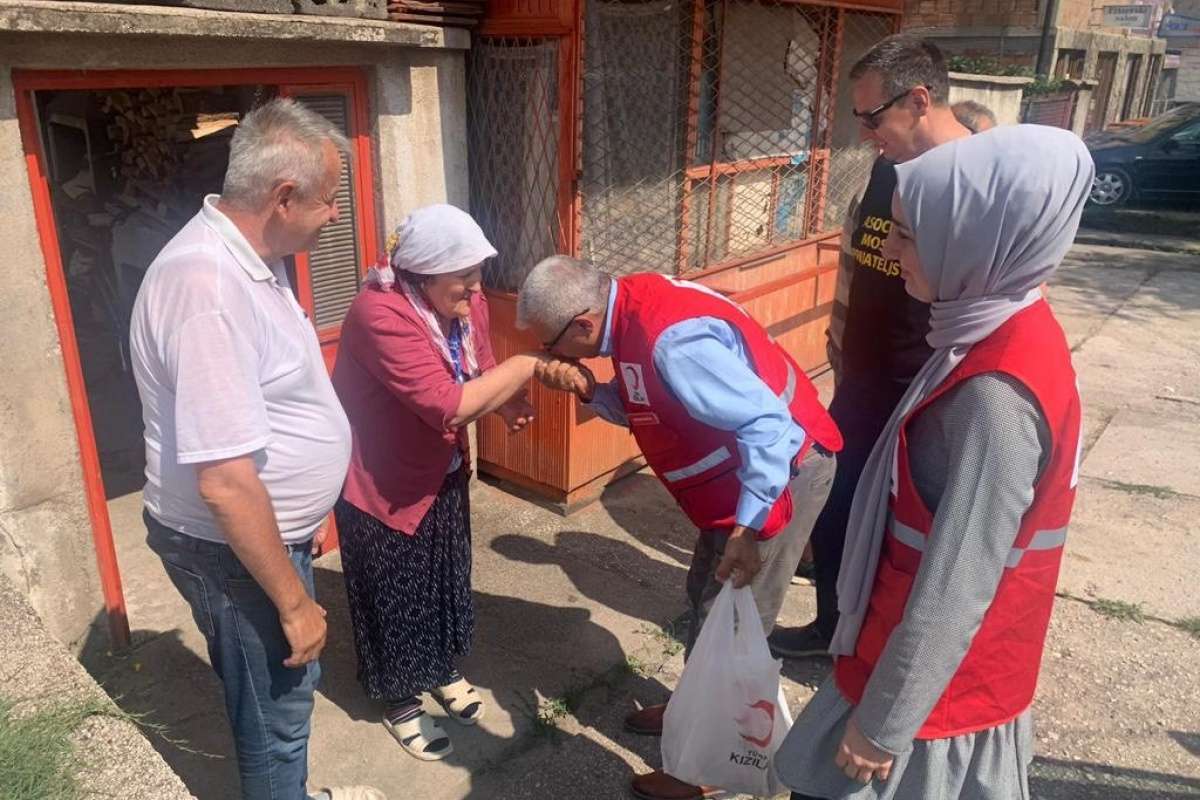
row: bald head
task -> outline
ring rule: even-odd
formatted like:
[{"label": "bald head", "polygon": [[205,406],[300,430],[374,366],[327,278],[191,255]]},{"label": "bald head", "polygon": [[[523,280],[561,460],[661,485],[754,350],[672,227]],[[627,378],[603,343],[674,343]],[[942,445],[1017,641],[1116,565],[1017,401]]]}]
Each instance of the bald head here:
[{"label": "bald head", "polygon": [[965,100],[952,104],[952,111],[959,122],[973,133],[979,133],[996,127],[997,121],[991,109],[981,103],[971,100]]}]

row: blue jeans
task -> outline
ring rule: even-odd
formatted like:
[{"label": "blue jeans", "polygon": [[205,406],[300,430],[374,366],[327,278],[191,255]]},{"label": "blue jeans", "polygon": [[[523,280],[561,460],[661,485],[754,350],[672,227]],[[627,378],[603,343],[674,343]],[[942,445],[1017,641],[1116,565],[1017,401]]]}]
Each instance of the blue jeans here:
[{"label": "blue jeans", "polygon": [[[300,668],[286,668],[282,663],[291,652],[273,603],[227,545],[209,542],[174,531],[144,513],[148,531],[147,544],[160,558],[172,582],[191,607],[194,621],[205,637],[211,665],[223,683],[226,707],[235,741],[244,800],[307,800],[307,749],[315,691],[321,671],[317,661]],[[289,555],[310,596],[315,592],[309,543],[288,547]]]}]

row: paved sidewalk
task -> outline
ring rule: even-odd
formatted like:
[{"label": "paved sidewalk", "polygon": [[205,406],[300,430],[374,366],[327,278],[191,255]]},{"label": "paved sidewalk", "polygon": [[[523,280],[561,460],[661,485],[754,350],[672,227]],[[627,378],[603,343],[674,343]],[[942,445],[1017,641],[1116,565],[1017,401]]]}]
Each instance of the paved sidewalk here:
[{"label": "paved sidewalk", "polygon": [[[1200,640],[1181,628],[1200,619],[1194,571],[1200,562],[1200,274],[1186,255],[1079,245],[1051,288],[1051,298],[1070,336],[1085,403],[1086,439],[1078,508],[1071,531],[1037,706],[1039,759],[1035,766],[1035,797],[1067,800],[1200,797]],[[634,704],[661,701],[682,667],[679,645],[665,630],[685,609],[682,588],[694,533],[653,478],[639,473],[610,488],[601,501],[565,519],[482,483],[473,490],[478,618],[475,652],[464,667],[489,702],[487,716],[475,730],[447,724],[457,751],[447,762],[423,765],[405,755],[376,721],[379,711],[363,697],[355,681],[353,650],[337,554],[317,563],[318,598],[328,608],[331,630],[311,749],[313,783],[373,782],[395,800],[577,800],[625,798],[628,774],[659,764],[658,743],[623,732],[620,719]],[[188,742],[186,750],[159,738],[154,744],[200,800],[236,797],[236,775],[216,680],[206,665],[202,640],[155,558],[143,546],[137,495],[113,502],[113,520],[137,646],[124,658],[94,653],[87,664],[125,708],[167,725],[171,736]],[[826,673],[828,661],[786,663],[787,693],[796,706],[807,700]],[[794,587],[782,615],[784,624],[801,624],[814,612],[812,587]]]}]

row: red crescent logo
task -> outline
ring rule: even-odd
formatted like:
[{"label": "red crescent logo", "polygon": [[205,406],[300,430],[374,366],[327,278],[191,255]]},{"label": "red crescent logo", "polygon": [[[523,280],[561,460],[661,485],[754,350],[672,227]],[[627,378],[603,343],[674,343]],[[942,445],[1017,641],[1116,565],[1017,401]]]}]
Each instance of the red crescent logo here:
[{"label": "red crescent logo", "polygon": [[631,366],[626,366],[626,370],[632,378],[632,391],[637,393],[640,389],[639,385],[640,381],[640,377],[638,371]]},{"label": "red crescent logo", "polygon": [[[767,700],[761,700],[748,706],[750,709],[762,711],[771,720],[771,729],[774,729],[775,704]],[[749,736],[739,731],[739,736],[759,748],[764,749],[769,746],[771,739],[771,735],[769,732],[766,738],[761,739]]]}]

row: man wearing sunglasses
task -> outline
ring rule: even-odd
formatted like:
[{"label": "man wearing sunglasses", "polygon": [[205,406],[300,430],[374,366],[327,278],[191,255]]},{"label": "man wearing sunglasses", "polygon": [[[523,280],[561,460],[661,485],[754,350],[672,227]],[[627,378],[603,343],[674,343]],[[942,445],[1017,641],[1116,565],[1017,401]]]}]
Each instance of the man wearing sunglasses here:
[{"label": "man wearing sunglasses", "polygon": [[798,628],[777,628],[768,639],[775,656],[797,658],[825,655],[838,620],[836,587],[851,504],[867,456],[910,382],[931,353],[925,338],[929,329],[929,307],[906,294],[898,263],[883,257],[881,248],[891,226],[891,204],[896,185],[895,163],[909,160],[945,143],[972,133],[957,120],[949,103],[949,80],[943,56],[933,43],[903,33],[883,40],[864,55],[851,69],[851,92],[863,139],[877,146],[879,153],[853,223],[846,226],[850,239],[843,243],[843,256],[854,263],[847,271],[849,286],[843,319],[837,320],[842,339],[830,351],[840,356],[834,364],[837,383],[830,410],[845,438],[844,450],[838,454],[836,476],[828,499],[812,530],[812,543],[818,614],[813,622]]},{"label": "man wearing sunglasses", "polygon": [[[529,273],[518,296],[518,323],[535,333],[545,348],[561,360],[540,365],[537,376],[548,386],[573,392],[604,420],[630,428],[652,470],[699,531],[685,585],[692,616],[685,655],[691,651],[708,611],[726,579],[751,589],[764,631],[772,630],[817,514],[828,494],[835,470],[833,453],[841,448],[841,436],[802,369],[742,308],[709,287],[652,273],[610,277],[588,264],[563,255],[541,261]],[[707,792],[657,771],[634,778],[633,793],[644,800],[700,800]],[[661,735],[664,706],[650,706],[627,716],[626,727],[639,734]],[[599,386],[577,359],[610,356],[615,378]]]}]

